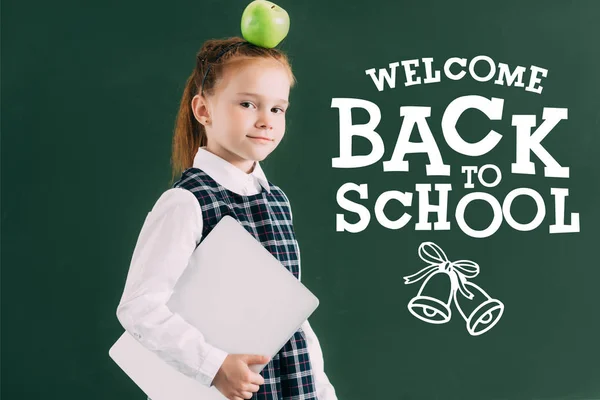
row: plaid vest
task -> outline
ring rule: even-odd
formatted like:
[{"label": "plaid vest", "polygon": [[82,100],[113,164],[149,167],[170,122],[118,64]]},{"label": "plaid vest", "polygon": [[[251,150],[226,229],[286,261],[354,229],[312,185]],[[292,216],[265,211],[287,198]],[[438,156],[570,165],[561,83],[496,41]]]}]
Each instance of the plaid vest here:
[{"label": "plaid vest", "polygon": [[[254,195],[240,195],[224,188],[207,174],[198,168],[190,168],[183,172],[181,178],[172,186],[189,190],[198,199],[202,212],[203,224],[202,241],[225,214],[229,215],[238,221],[275,257],[297,278],[299,277],[300,255],[292,224],[289,200],[282,190],[269,182],[270,193],[263,189],[261,193]],[[265,382],[253,396],[253,400],[313,400],[317,399],[304,331],[300,328],[270,361],[261,372]]]}]

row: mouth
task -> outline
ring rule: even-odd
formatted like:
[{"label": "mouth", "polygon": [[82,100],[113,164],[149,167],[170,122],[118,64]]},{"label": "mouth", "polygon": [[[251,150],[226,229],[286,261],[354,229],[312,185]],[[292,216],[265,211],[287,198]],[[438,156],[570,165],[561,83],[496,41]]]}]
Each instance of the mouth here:
[{"label": "mouth", "polygon": [[274,140],[272,139],[267,137],[257,136],[253,136],[247,135],[248,138],[264,142],[269,142]]}]

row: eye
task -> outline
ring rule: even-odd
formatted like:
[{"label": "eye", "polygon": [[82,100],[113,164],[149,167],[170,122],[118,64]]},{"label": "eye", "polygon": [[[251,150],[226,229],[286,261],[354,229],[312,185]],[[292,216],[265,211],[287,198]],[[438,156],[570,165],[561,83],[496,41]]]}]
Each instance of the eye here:
[{"label": "eye", "polygon": [[275,110],[275,113],[285,113],[285,110],[281,108],[277,107],[275,108],[273,108],[272,111]]},{"label": "eye", "polygon": [[241,102],[240,105],[245,108],[250,108],[251,106],[255,106],[250,102],[246,102],[248,101],[244,102]]}]

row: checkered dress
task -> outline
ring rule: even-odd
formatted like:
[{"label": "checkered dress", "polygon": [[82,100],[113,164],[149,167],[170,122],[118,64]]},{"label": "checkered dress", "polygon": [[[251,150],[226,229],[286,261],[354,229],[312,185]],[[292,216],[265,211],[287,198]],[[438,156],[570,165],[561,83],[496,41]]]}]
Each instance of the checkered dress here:
[{"label": "checkered dress", "polygon": [[[238,221],[297,278],[299,277],[300,255],[292,224],[289,200],[282,190],[270,183],[270,193],[265,190],[255,195],[240,195],[226,189],[211,178],[208,174],[197,168],[190,168],[183,172],[181,177],[173,186],[188,190],[195,195],[201,206],[203,221],[202,239],[206,237],[224,215],[229,215]],[[266,383],[251,398],[258,400],[313,400],[317,398],[304,332],[300,328],[266,366],[261,373]]]}]

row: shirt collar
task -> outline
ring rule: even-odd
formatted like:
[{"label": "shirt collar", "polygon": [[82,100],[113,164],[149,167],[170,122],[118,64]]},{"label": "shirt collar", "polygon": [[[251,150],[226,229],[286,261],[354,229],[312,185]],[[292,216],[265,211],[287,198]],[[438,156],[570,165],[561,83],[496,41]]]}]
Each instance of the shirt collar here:
[{"label": "shirt collar", "polygon": [[220,157],[210,152],[204,147],[199,147],[194,159],[193,166],[202,170],[213,178],[217,182],[227,189],[239,194],[246,194],[249,186],[255,189],[256,192],[260,192],[261,185],[266,191],[270,193],[270,186],[264,173],[258,161],[255,161],[254,168],[252,172],[248,174],[228,162]]}]

